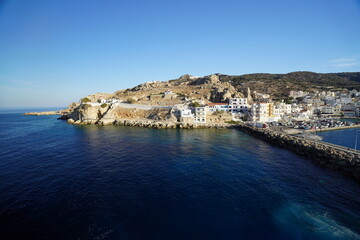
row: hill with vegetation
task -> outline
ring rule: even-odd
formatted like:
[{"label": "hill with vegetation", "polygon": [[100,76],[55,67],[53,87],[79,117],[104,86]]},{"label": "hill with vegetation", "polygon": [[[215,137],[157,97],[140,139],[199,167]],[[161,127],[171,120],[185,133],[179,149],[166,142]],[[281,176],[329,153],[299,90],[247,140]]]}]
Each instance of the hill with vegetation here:
[{"label": "hill with vegetation", "polygon": [[360,90],[360,72],[327,73],[301,72],[293,72],[285,74],[274,74],[260,73],[240,75],[239,76],[219,74],[220,81],[229,82],[235,87],[239,89],[250,87],[249,88],[263,93],[267,93],[273,96],[282,97],[288,94],[289,91],[294,90],[310,91],[317,90],[328,90],[355,89]]},{"label": "hill with vegetation", "polygon": [[[255,92],[268,94],[274,99],[286,98],[291,91],[306,91],[310,92],[319,91],[340,91],[346,89],[355,89],[360,90],[360,72],[330,73],[298,72],[293,72],[285,74],[276,74],[260,73],[240,75],[236,75],[214,74],[202,77],[196,77],[186,74],[177,79],[165,81],[157,81],[147,82],[128,89],[119,90],[112,94],[100,93],[87,96],[87,100],[95,102],[101,97],[108,99],[113,98],[132,103],[151,105],[168,106],[194,100],[203,100],[206,102],[227,102],[229,98],[236,97],[244,97],[250,95],[250,91],[253,97]],[[167,92],[171,92],[174,94],[163,94]]]}]

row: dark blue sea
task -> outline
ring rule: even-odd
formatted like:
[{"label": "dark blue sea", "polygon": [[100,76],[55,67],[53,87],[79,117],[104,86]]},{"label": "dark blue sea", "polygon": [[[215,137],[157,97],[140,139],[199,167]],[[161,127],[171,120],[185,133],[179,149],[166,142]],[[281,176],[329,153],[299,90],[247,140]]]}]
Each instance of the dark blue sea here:
[{"label": "dark blue sea", "polygon": [[355,149],[355,145],[357,150],[360,150],[360,128],[353,128],[351,129],[347,129],[330,131],[326,131],[317,133],[319,135],[323,137],[323,141],[343,146],[350,148]]},{"label": "dark blue sea", "polygon": [[360,183],[351,178],[317,165],[309,160],[235,130],[159,130],[131,127],[107,126],[74,126],[60,120],[55,116],[24,116],[14,112],[0,113],[0,239],[156,239],[160,240],[185,239],[282,239],[286,240],[315,239],[360,239]]}]

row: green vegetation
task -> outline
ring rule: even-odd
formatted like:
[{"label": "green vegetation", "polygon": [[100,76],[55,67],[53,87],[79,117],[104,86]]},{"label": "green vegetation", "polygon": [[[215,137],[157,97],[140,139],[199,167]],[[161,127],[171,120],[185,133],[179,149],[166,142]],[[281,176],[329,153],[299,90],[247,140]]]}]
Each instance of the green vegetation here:
[{"label": "green vegetation", "polygon": [[83,104],[82,107],[82,109],[86,110],[87,109],[91,107],[91,105],[89,104]]},{"label": "green vegetation", "polygon": [[300,103],[304,100],[304,97],[297,97],[296,100],[299,104]]},{"label": "green vegetation", "polygon": [[135,103],[137,101],[135,99],[130,97],[130,98],[127,99],[127,102],[131,104]]},{"label": "green vegetation", "polygon": [[293,102],[294,98],[292,97],[285,97],[285,98],[281,100],[283,100],[285,104],[291,104]]},{"label": "green vegetation", "polygon": [[186,95],[181,93],[177,93],[178,97],[179,96],[184,98],[189,96]]},{"label": "green vegetation", "polygon": [[230,82],[235,87],[239,89],[249,87],[253,90],[256,90],[263,93],[269,93],[274,98],[283,98],[289,95],[290,90],[299,91],[299,90],[306,91],[313,91],[314,89],[327,91],[341,88],[352,89],[360,89],[360,72],[338,73],[325,73],[327,74],[310,72],[293,72],[285,74],[269,74],[265,73],[249,74],[237,76],[227,75],[218,75],[221,82]]},{"label": "green vegetation", "polygon": [[220,115],[225,113],[225,111],[221,110],[216,110],[214,113],[213,111],[213,115]]},{"label": "green vegetation", "polygon": [[235,121],[231,120],[233,121],[227,121],[224,123],[233,124],[238,124],[241,122],[239,121]]},{"label": "green vegetation", "polygon": [[101,104],[102,109],[103,108],[106,108],[108,105],[105,103]]},{"label": "green vegetation", "polygon": [[201,106],[200,103],[196,102],[193,102],[189,105],[192,107],[200,107]]},{"label": "green vegetation", "polygon": [[81,103],[85,103],[90,102],[92,101],[87,97],[84,97],[86,98],[81,99]]}]

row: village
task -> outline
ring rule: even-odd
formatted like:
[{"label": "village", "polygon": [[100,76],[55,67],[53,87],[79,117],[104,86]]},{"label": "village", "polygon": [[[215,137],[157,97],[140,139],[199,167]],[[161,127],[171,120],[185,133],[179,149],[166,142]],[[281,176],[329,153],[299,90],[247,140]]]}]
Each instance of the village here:
[{"label": "village", "polygon": [[[108,106],[112,108],[119,106],[127,108],[131,108],[148,110],[157,108],[164,109],[168,109],[176,118],[177,122],[192,124],[209,124],[213,123],[246,122],[258,127],[279,126],[279,125],[290,126],[294,128],[315,129],[349,125],[354,123],[334,121],[330,119],[351,118],[356,118],[360,116],[360,93],[356,90],[342,90],[340,91],[316,91],[312,92],[298,91],[290,91],[287,98],[274,101],[269,94],[265,94],[254,92],[243,98],[234,98],[230,97],[223,102],[211,102],[204,100],[184,99],[183,103],[165,106],[154,106],[137,104],[114,98],[106,99],[101,97],[95,102],[84,102],[81,104],[88,104],[92,106]],[[166,99],[170,99],[178,94],[168,90],[162,94],[162,98]]]}]

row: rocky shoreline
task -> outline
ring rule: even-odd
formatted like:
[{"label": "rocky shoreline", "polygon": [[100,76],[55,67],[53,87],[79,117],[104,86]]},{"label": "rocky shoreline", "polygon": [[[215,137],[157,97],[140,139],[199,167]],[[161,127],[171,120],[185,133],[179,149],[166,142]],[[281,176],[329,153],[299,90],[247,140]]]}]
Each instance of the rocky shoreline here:
[{"label": "rocky shoreline", "polygon": [[323,166],[336,170],[347,175],[353,176],[358,180],[360,180],[360,159],[358,154],[350,150],[335,148],[326,143],[311,141],[292,136],[288,134],[250,126],[242,124],[235,127],[239,130],[252,136],[256,137],[274,145],[288,149],[298,154],[311,159]]},{"label": "rocky shoreline", "polygon": [[113,120],[115,119],[107,120],[101,120],[97,122],[90,120],[80,121],[76,121],[69,119],[66,121],[71,124],[78,125],[103,125],[101,126],[108,125],[126,126],[139,127],[158,129],[208,129],[212,128],[217,129],[228,129],[235,128],[236,125],[232,124],[223,123],[205,124],[200,124],[184,123],[165,121],[142,120],[128,119],[121,119]]}]

